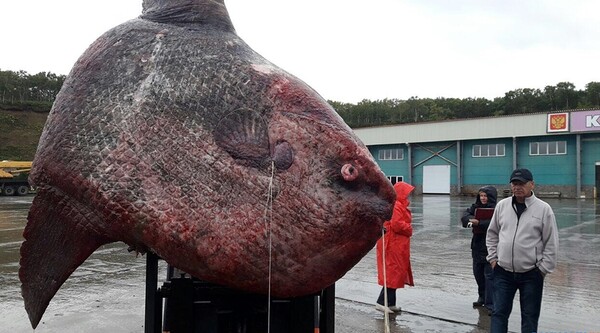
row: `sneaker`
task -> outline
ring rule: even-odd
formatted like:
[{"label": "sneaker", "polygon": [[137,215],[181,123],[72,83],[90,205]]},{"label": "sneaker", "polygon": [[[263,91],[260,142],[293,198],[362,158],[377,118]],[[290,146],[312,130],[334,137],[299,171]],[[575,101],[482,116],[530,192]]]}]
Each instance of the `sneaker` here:
[{"label": "sneaker", "polygon": [[389,309],[392,310],[392,311],[398,313],[396,312],[401,312],[401,307],[395,306],[389,306]]},{"label": "sneaker", "polygon": [[484,306],[484,299],[481,297],[480,296],[476,302],[473,302],[473,306],[476,307]]},{"label": "sneaker", "polygon": [[385,306],[378,303],[375,305],[375,309],[381,312],[387,313],[390,314],[394,313],[394,311],[390,309],[391,308]]}]

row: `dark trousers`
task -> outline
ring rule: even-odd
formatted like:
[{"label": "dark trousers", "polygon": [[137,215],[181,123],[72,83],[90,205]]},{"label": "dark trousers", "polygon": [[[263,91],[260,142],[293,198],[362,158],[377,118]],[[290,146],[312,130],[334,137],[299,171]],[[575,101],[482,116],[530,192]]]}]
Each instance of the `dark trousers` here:
[{"label": "dark trousers", "polygon": [[493,271],[491,266],[488,261],[485,266],[484,268],[485,282],[486,280],[485,291],[485,302],[484,304],[487,309],[492,310],[494,309],[494,286]]},{"label": "dark trousers", "polygon": [[514,297],[518,289],[520,295],[521,319],[521,329],[522,333],[528,333],[537,332],[539,316],[540,315],[544,278],[541,273],[537,268],[524,273],[515,273],[507,271],[497,264],[494,269],[494,308],[491,320],[491,333],[503,333],[508,331],[508,320],[512,309]]},{"label": "dark trousers", "polygon": [[478,286],[478,293],[479,299],[484,300],[484,304],[487,309],[493,310],[493,292],[494,288],[493,283],[493,272],[491,266],[488,262],[480,262],[473,259],[473,272],[476,282]]},{"label": "dark trousers", "polygon": [[[395,306],[396,304],[396,289],[388,288],[387,289],[387,296],[388,306]],[[386,289],[387,288],[382,288],[378,298],[377,303],[381,305],[384,305],[384,293]]]}]

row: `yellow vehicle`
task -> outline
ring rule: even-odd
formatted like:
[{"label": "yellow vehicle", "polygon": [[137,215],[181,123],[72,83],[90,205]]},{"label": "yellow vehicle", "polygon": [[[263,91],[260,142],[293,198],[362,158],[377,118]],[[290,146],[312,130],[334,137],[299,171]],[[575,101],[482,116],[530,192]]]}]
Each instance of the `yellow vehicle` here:
[{"label": "yellow vehicle", "polygon": [[0,195],[25,195],[29,193],[31,189],[31,187],[27,179],[32,166],[32,161],[0,161]]}]

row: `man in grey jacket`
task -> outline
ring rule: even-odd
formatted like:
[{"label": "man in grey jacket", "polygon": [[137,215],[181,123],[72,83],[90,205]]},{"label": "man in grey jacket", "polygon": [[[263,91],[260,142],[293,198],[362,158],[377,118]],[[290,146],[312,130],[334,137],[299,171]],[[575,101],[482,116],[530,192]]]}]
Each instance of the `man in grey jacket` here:
[{"label": "man in grey jacket", "polygon": [[511,173],[510,182],[513,195],[498,202],[487,232],[486,243],[488,250],[487,260],[491,263],[494,274],[494,307],[491,323],[491,333],[508,332],[508,319],[512,310],[513,299],[518,289],[520,294],[521,320],[521,329],[523,333],[537,332],[538,323],[541,307],[544,277],[555,269],[558,249],[558,231],[554,213],[549,204],[537,198],[533,192],[534,185],[532,173],[527,169],[516,169]]}]

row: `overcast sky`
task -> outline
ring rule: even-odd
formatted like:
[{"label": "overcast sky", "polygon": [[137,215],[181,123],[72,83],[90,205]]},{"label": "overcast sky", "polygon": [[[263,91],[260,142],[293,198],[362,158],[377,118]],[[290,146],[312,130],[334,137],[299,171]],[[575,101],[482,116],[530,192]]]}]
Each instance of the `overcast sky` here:
[{"label": "overcast sky", "polygon": [[[363,99],[447,97],[451,98],[484,97],[490,99],[504,96],[505,92],[520,88],[540,88],[566,81],[574,83],[577,89],[585,89],[585,84],[600,80],[600,25],[597,17],[600,12],[600,1],[594,0],[300,0],[225,0],[237,32],[252,48],[277,65],[300,78],[314,88],[326,99],[354,103]],[[0,0],[0,70],[24,70],[31,74],[46,71],[67,75],[75,61],[92,42],[108,29],[140,15],[142,0]]]}]

